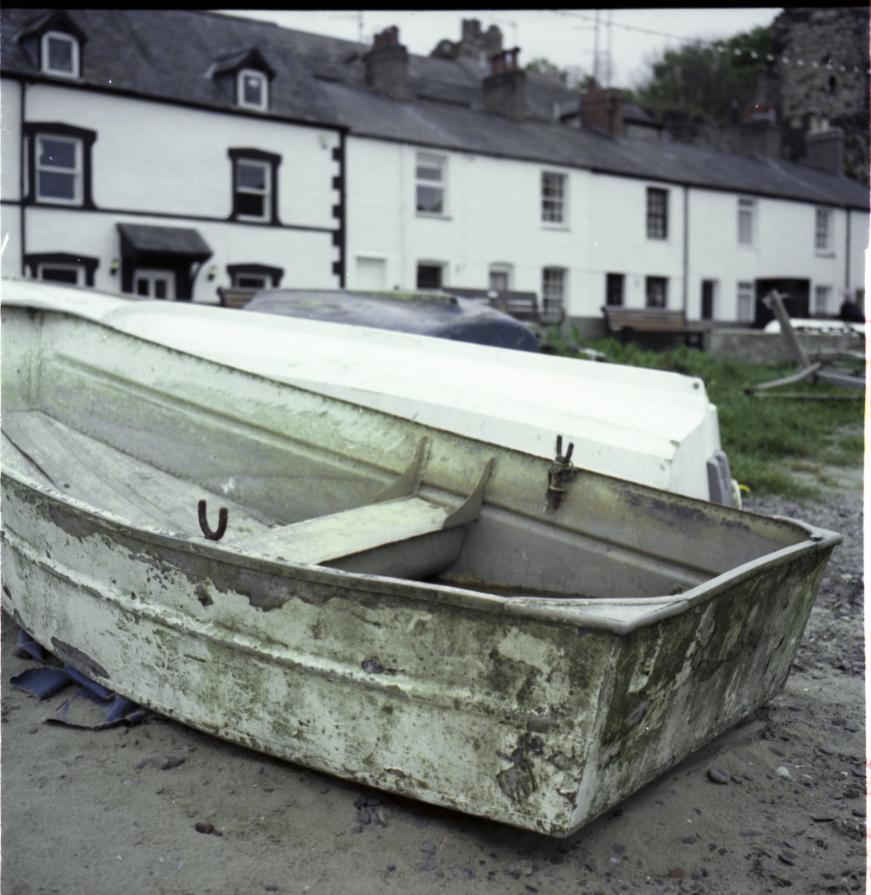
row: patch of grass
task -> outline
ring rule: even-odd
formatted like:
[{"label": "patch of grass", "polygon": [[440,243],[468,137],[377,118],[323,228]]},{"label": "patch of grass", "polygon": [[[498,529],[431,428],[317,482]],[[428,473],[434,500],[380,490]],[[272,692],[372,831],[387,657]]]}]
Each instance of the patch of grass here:
[{"label": "patch of grass", "polygon": [[[557,353],[577,357],[577,346],[595,348],[616,363],[671,371],[703,378],[709,398],[718,408],[722,445],[729,457],[733,476],[753,491],[775,493],[797,498],[818,496],[816,489],[789,471],[796,463],[850,465],[861,464],[864,448],[862,426],[864,401],[806,401],[772,398],[761,399],[745,395],[744,387],[787,375],[793,367],[770,367],[719,360],[705,352],[684,347],[662,351],[646,350],[633,343],[623,343],[610,339],[581,342],[574,331],[570,337],[556,343]],[[844,389],[801,383],[800,390],[807,393],[844,395]],[[807,470],[819,478],[820,470]]]}]

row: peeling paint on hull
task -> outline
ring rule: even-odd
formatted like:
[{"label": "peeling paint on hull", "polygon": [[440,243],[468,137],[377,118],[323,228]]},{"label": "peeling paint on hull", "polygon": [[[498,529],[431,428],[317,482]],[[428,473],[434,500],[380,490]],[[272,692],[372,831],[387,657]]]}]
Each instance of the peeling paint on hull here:
[{"label": "peeling paint on hull", "polygon": [[[460,493],[482,457],[497,457],[480,520],[468,530],[459,559],[442,580],[487,580],[502,548],[516,569],[535,564],[518,550],[550,552],[551,591],[602,593],[599,597],[538,597],[528,585],[517,598],[453,586],[286,562],[133,520],[40,479],[22,460],[3,471],[3,605],[37,640],[112,689],[177,720],[251,748],[372,786],[554,836],[567,836],[768,700],[783,686],[836,535],[792,523],[719,508],[600,476],[581,476],[555,518],[542,509],[547,462],[427,429],[433,444],[424,484],[435,495]],[[318,427],[357,421],[328,449],[342,452],[341,469],[363,470],[347,480],[351,500],[360,500],[400,473],[421,433],[413,424],[227,370],[78,323],[67,340],[62,315],[44,315],[55,342],[40,338],[30,352],[4,349],[4,428],[32,409],[60,414],[75,399],[69,387],[45,376],[71,356],[105,354],[102,372],[120,355],[126,368],[121,408],[139,408],[122,432],[100,419],[88,422],[93,437],[118,438],[162,418],[164,443],[175,432],[184,445],[188,419],[209,423],[206,408],[230,404],[232,389],[244,386],[246,403],[265,393],[256,422],[277,443],[282,423],[266,411],[279,400],[309,402],[305,437],[314,447],[327,441]],[[161,398],[129,386],[130,366],[180,372],[157,386]],[[173,417],[164,407],[186,377],[206,385],[186,393],[186,406]],[[367,437],[385,445],[381,468],[366,473]],[[224,423],[213,441],[213,463],[237,435]],[[680,559],[694,545],[711,543],[710,569],[699,569],[700,558]],[[269,520],[277,486],[271,482],[256,511]],[[586,517],[599,505],[612,507],[612,526]],[[3,331],[24,341],[28,331],[19,315]],[[256,482],[236,472],[237,490],[256,497]],[[630,596],[646,572],[654,583],[640,596]],[[324,469],[323,454],[308,446],[312,469]],[[297,447],[282,454],[290,471],[303,452]],[[117,442],[132,453],[150,450],[140,442]],[[265,436],[246,430],[242,434],[263,446]],[[648,508],[643,517],[628,516],[639,504]]]}]

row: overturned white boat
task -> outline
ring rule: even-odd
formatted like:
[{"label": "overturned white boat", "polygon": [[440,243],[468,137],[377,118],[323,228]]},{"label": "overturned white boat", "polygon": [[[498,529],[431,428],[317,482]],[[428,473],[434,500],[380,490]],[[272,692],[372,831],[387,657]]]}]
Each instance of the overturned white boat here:
[{"label": "overturned white boat", "polygon": [[544,457],[552,456],[556,432],[576,444],[575,459],[591,470],[726,505],[738,502],[725,453],[721,450],[717,414],[700,379],[667,372],[520,352],[368,328],[165,301],[136,301],[38,282],[3,280],[3,301],[22,301],[84,315],[119,329],[202,357],[409,418],[440,428]]},{"label": "overturned white boat", "polygon": [[746,513],[574,468],[568,445],[553,462],[441,430],[181,353],[87,320],[48,310],[3,306],[3,606],[38,642],[103,685],[188,725],[255,749],[369,785],[548,834],[568,835],[764,703],[783,687],[824,567],[838,536],[803,524]]}]

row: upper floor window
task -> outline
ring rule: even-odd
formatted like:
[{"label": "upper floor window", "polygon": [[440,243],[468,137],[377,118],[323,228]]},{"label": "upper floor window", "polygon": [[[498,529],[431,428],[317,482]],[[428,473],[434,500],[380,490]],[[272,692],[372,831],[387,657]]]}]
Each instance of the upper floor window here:
[{"label": "upper floor window", "polygon": [[37,134],[35,138],[35,199],[41,202],[51,202],[81,206],[83,195],[83,146],[81,138]]},{"label": "upper floor window", "polygon": [[667,308],[667,277],[649,276],[646,279],[646,306],[649,308]]},{"label": "upper floor window", "polygon": [[668,235],[668,190],[656,188],[647,188],[647,237],[651,239],[667,239]]},{"label": "upper floor window", "polygon": [[745,198],[739,198],[738,205],[737,235],[739,244],[744,245],[751,246],[755,244],[756,234],[756,215],[757,205],[756,200]]},{"label": "upper floor window", "polygon": [[267,76],[264,72],[252,69],[242,69],[238,72],[237,89],[237,101],[239,106],[263,111],[268,108],[268,94],[269,84]]},{"label": "upper floor window", "polygon": [[553,172],[542,172],[541,179],[541,222],[563,224],[567,222],[566,205],[566,175]]},{"label": "upper floor window", "polygon": [[73,35],[58,31],[47,31],[41,37],[41,67],[43,72],[51,74],[74,78],[79,77],[79,42]]},{"label": "upper floor window", "polygon": [[418,213],[441,215],[446,214],[446,161],[445,157],[424,153],[418,153],[416,161],[416,209]]},{"label": "upper floor window", "polygon": [[230,149],[229,153],[233,163],[233,201],[232,218],[243,221],[278,223],[277,206],[277,170],[281,160],[280,156],[254,149]]},{"label": "upper floor window", "polygon": [[831,246],[831,210],[827,208],[817,207],[815,213],[815,249],[819,252],[826,252],[830,250]]}]

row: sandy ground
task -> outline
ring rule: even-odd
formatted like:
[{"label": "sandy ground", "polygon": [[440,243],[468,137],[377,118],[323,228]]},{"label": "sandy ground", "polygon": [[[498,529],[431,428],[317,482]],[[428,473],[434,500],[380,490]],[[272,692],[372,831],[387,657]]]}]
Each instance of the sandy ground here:
[{"label": "sandy ground", "polygon": [[[568,840],[553,840],[376,792],[238,748],[161,718],[133,728],[94,732],[43,724],[63,696],[41,702],[8,685],[9,677],[35,663],[13,657],[14,625],[5,617],[2,634],[2,890],[5,895],[48,893],[174,893],[469,893],[581,893],[660,892],[677,893],[850,892],[862,889],[865,876],[865,745],[861,477],[854,476],[820,502],[796,504],[773,498],[748,500],[748,509],[791,515],[845,533],[846,541],[835,552],[785,692],[762,710]],[[713,783],[707,775],[711,768],[724,772],[727,783]]]}]

